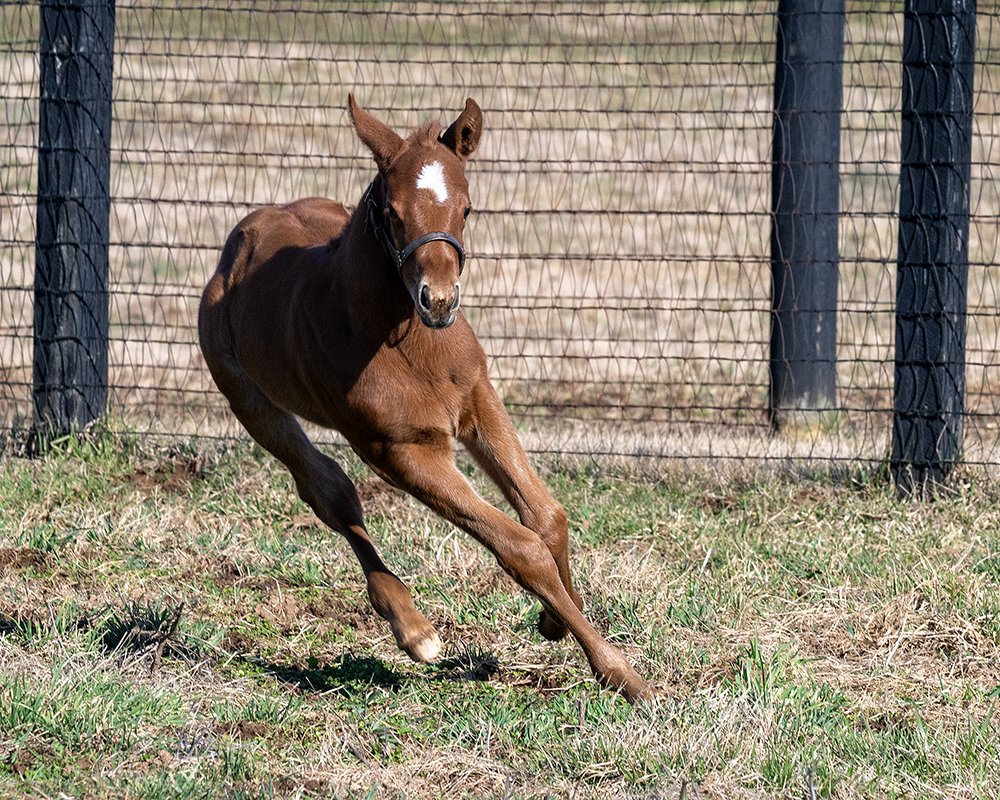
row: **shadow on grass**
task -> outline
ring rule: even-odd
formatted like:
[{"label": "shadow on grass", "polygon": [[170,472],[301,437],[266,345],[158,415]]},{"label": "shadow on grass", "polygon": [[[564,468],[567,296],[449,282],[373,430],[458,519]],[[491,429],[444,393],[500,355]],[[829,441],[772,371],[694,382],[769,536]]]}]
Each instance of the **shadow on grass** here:
[{"label": "shadow on grass", "polygon": [[[333,692],[347,696],[361,694],[375,687],[389,691],[397,691],[414,680],[420,681],[426,678],[401,674],[376,657],[345,654],[328,663],[320,664],[311,658],[307,668],[275,663],[252,655],[244,656],[240,659],[282,682],[304,691],[321,693]],[[465,681],[486,682],[499,672],[498,660],[490,654],[447,658],[427,667],[432,671],[428,678],[435,681]]]},{"label": "shadow on grass", "polygon": [[[26,641],[32,641],[67,633],[72,629],[89,631],[98,650],[107,655],[117,655],[122,658],[152,656],[154,674],[163,658],[178,658],[191,662],[204,655],[199,648],[184,642],[178,628],[184,606],[133,603],[120,608],[108,606],[96,612],[86,613],[78,609],[65,609],[51,620],[41,620],[31,616],[0,614],[0,636]],[[500,671],[499,662],[491,652],[467,651],[422,667],[419,674],[398,672],[385,662],[373,656],[346,653],[325,664],[310,656],[305,666],[278,663],[252,653],[233,654],[232,658],[301,691],[321,693],[334,692],[346,696],[362,695],[373,688],[396,691],[413,682],[443,681],[489,683]]]},{"label": "shadow on grass", "polygon": [[15,611],[13,615],[0,613],[0,635],[25,643],[37,643],[76,633],[85,633],[84,646],[108,656],[117,656],[122,659],[153,654],[156,662],[165,656],[181,658],[191,662],[200,656],[196,647],[183,643],[177,629],[180,621],[183,603],[175,608],[136,603],[131,603],[121,607],[110,605],[94,610],[87,610],[73,603],[67,603],[57,608],[35,609],[23,612]]},{"label": "shadow on grass", "polygon": [[104,649],[109,655],[118,654],[123,657],[153,652],[158,661],[163,655],[192,660],[198,656],[196,650],[179,641],[178,628],[184,607],[183,603],[173,607],[154,604],[133,602],[120,609],[109,606],[103,612],[104,619],[97,629]]},{"label": "shadow on grass", "polygon": [[391,690],[397,689],[403,685],[405,679],[379,659],[372,657],[358,657],[347,653],[335,659],[332,663],[320,664],[311,658],[307,667],[301,667],[275,663],[252,655],[244,656],[240,659],[274,677],[281,682],[294,686],[302,691],[317,692],[335,692],[345,695],[353,695],[374,687]]},{"label": "shadow on grass", "polygon": [[498,659],[490,653],[466,653],[456,657],[445,659],[433,665],[435,672],[434,678],[438,680],[447,680],[471,682],[488,682],[499,673],[500,669]]},{"label": "shadow on grass", "polygon": [[0,636],[6,636],[15,635],[22,632],[23,628],[23,621],[2,613],[0,613]]}]

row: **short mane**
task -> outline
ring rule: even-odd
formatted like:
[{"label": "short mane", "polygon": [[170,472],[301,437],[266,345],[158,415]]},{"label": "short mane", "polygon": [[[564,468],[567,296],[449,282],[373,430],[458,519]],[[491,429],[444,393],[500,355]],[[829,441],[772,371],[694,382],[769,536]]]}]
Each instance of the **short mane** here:
[{"label": "short mane", "polygon": [[432,144],[437,142],[442,129],[442,124],[432,121],[420,125],[408,138],[408,142],[415,145]]}]

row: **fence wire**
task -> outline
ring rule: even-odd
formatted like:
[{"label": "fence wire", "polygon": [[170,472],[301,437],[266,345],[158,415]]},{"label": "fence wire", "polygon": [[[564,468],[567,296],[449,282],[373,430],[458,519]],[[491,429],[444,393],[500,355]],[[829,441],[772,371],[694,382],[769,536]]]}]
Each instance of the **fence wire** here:
[{"label": "fence wire", "polygon": [[[572,2],[364,4],[332,0],[145,3],[117,3],[111,182],[111,406],[133,430],[171,436],[242,434],[212,383],[198,351],[195,324],[199,294],[234,223],[256,207],[321,194],[355,206],[375,169],[351,127],[345,110],[347,93],[401,132],[431,117],[450,122],[471,95],[485,110],[485,134],[468,171],[475,210],[467,234],[470,257],[462,303],[490,358],[490,373],[531,451],[596,456],[880,462],[888,453],[891,428],[903,21],[900,2],[847,3],[841,149],[838,413],[835,425],[771,435],[767,420],[770,305],[770,198],[775,19],[773,2],[661,3]],[[34,4],[0,3],[0,334],[0,424],[8,430],[31,422],[32,305],[37,168],[39,19]],[[971,209],[965,459],[976,464],[1000,464],[1000,11],[983,3],[978,15]]]}]

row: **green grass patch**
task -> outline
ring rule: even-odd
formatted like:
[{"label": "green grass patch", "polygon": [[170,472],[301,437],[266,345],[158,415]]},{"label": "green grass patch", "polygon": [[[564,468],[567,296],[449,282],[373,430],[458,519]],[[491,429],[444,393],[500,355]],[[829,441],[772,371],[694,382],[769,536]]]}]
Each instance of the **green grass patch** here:
[{"label": "green grass patch", "polygon": [[927,503],[899,501],[879,478],[741,479],[686,473],[651,481],[568,465],[545,476],[569,514],[574,575],[592,620],[660,690],[656,703],[636,709],[596,685],[575,642],[546,643],[534,630],[539,606],[504,575],[484,550],[348,461],[348,473],[363,484],[372,535],[442,635],[446,648],[437,664],[415,665],[397,650],[386,625],[368,606],[363,579],[347,545],[312,516],[281,467],[249,445],[155,447],[124,436],[57,442],[44,458],[0,461],[0,796],[175,797],[694,797],[905,797],[932,794],[985,799],[1000,782],[997,712],[1000,701],[1000,494],[993,485],[971,485]]}]

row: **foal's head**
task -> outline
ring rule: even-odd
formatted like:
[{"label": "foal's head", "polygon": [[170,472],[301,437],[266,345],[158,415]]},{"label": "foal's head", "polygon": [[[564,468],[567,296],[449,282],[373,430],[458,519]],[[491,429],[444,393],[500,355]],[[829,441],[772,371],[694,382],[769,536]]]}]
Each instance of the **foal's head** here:
[{"label": "foal's head", "polygon": [[443,328],[453,324],[460,301],[459,278],[465,254],[462,239],[465,221],[471,209],[464,164],[478,144],[482,125],[482,111],[471,98],[456,121],[441,134],[439,125],[425,125],[404,140],[383,123],[359,107],[350,94],[348,101],[349,114],[360,139],[372,152],[381,177],[381,193],[374,194],[379,223],[387,235],[389,251],[395,253],[400,275],[412,298],[420,320],[431,328]]}]

